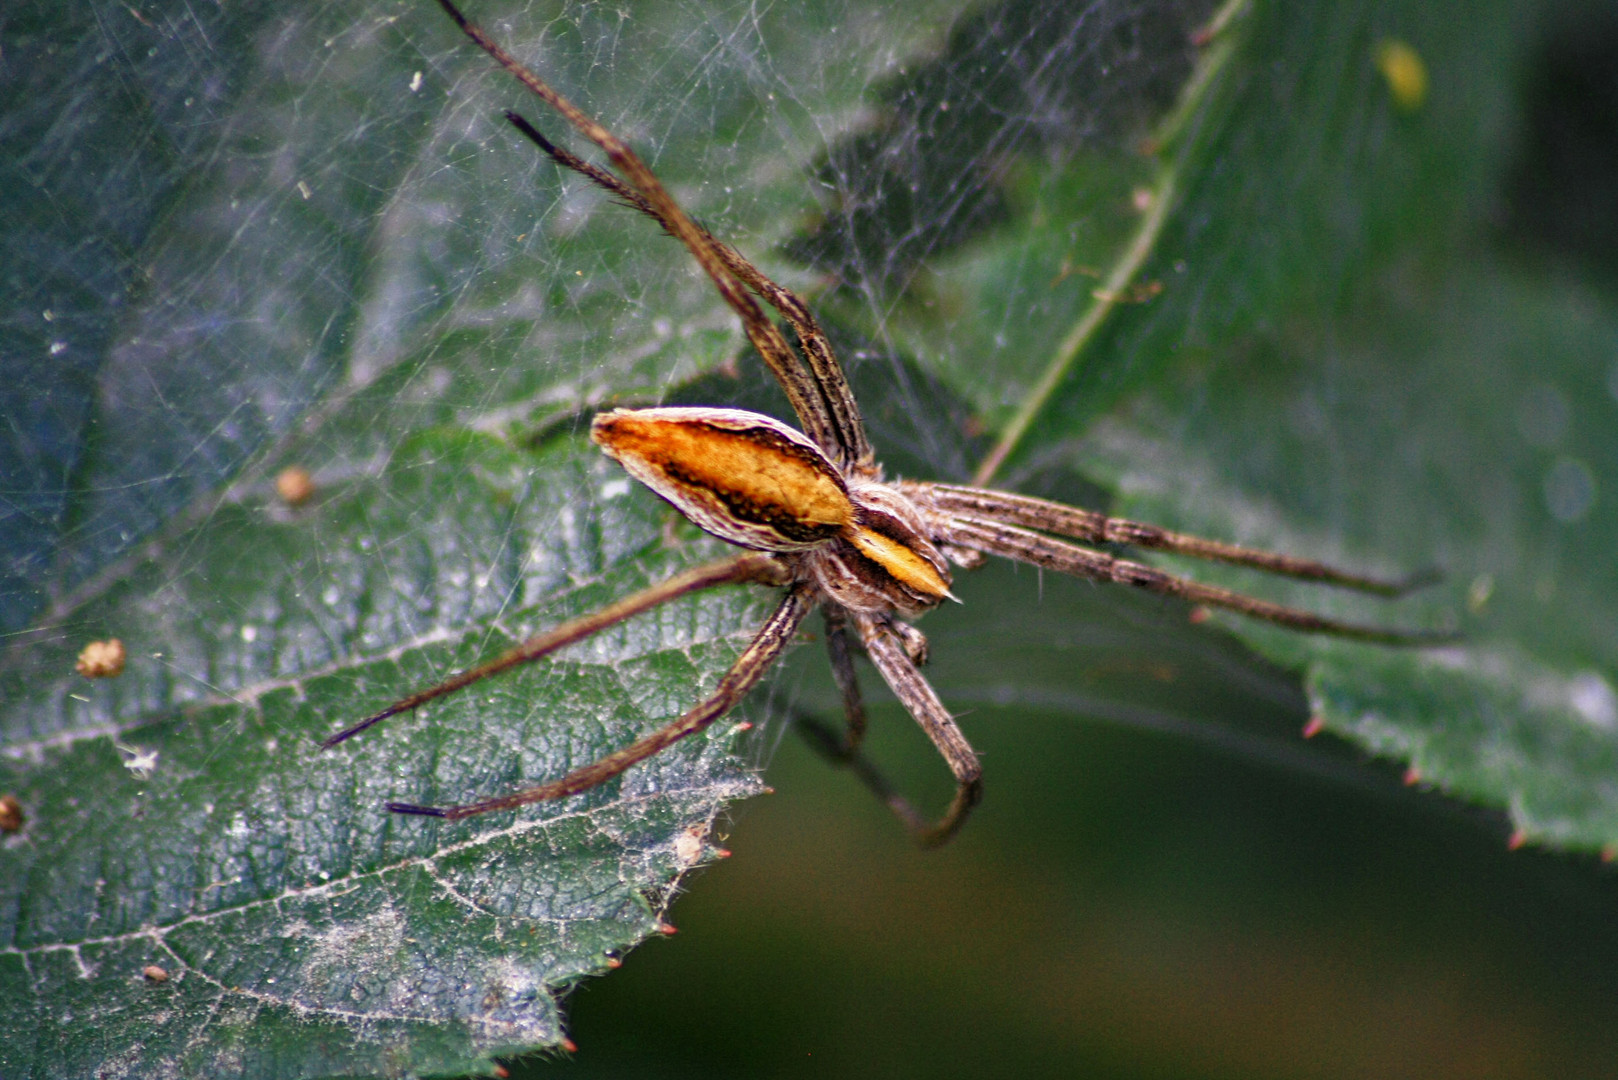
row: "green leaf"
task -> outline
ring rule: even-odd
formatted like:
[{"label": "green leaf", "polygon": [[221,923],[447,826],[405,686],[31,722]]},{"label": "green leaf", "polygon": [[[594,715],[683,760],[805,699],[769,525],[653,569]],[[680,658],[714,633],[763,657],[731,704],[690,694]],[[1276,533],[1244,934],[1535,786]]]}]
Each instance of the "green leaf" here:
[{"label": "green leaf", "polygon": [[[1313,709],[1330,727],[1406,764],[1413,778],[1509,811],[1520,840],[1609,853],[1618,843],[1618,797],[1609,780],[1618,761],[1618,696],[1613,692],[1618,585],[1612,562],[1618,456],[1608,379],[1618,308],[1611,296],[1529,265],[1499,233],[1489,209],[1511,177],[1512,86],[1497,75],[1522,63],[1516,51],[1533,39],[1515,5],[1501,5],[1464,21],[1398,7],[1343,14],[1276,15],[1254,27],[1284,55],[1316,41],[1316,58],[1251,81],[1216,152],[1234,164],[1227,184],[1204,184],[1181,220],[1239,220],[1265,198],[1255,177],[1315,174],[1311,195],[1267,216],[1272,223],[1244,248],[1223,243],[1224,274],[1251,281],[1243,266],[1264,262],[1273,278],[1265,322],[1208,338],[1204,362],[1176,363],[1169,381],[1134,400],[1128,418],[1098,430],[1088,457],[1106,462],[1135,511],[1268,546],[1322,537],[1359,563],[1387,570],[1441,567],[1445,584],[1399,609],[1401,620],[1430,623],[1453,611],[1468,636],[1465,648],[1403,654],[1323,642],[1304,650],[1274,634],[1241,630],[1266,653],[1304,667]],[[1418,112],[1401,114],[1373,65],[1375,45],[1392,37],[1412,42],[1432,72],[1430,96]],[[1276,99],[1316,103],[1284,124],[1261,119]],[[1187,262],[1212,261],[1194,243],[1183,249]]]},{"label": "green leaf", "polygon": [[[384,800],[453,801],[560,774],[662,723],[711,687],[768,608],[769,597],[735,589],[671,607],[320,755],[314,743],[384,702],[716,552],[577,438],[581,408],[676,394],[742,349],[735,323],[675,243],[544,161],[498,118],[507,106],[559,130],[426,2],[213,8],[43,5],[7,17],[5,53],[27,85],[7,100],[5,351],[23,374],[5,389],[16,494],[5,528],[0,788],[18,796],[28,821],[0,847],[0,1072],[19,1075],[428,1073],[484,1068],[494,1054],[563,1043],[556,997],[652,933],[726,801],[758,789],[724,727],[577,799],[453,825],[390,818]],[[1072,493],[1078,472],[1117,486],[1131,515],[1394,574],[1441,564],[1446,584],[1395,607],[1188,567],[1316,610],[1412,626],[1464,617],[1468,645],[1439,653],[1378,650],[1225,624],[1302,676],[1325,721],[1449,789],[1510,810],[1530,836],[1584,848],[1613,844],[1612,596],[1611,297],[1516,260],[1488,223],[1508,165],[1511,87],[1495,80],[1524,46],[1523,16],[1502,5],[1463,21],[1395,5],[1257,6],[1223,38],[1237,50],[1159,159],[1137,148],[1205,57],[1186,38],[1212,6],[1098,5],[1062,34],[1059,4],[978,8],[947,33],[959,4],[813,5],[484,5],[471,14],[646,154],[685,206],[791,286],[821,292],[890,466],[957,478],[979,454],[958,422],[964,400],[993,428],[1018,409],[1139,223],[1132,192],[1174,162],[1182,193],[1140,276],[1162,294],[1115,310],[1021,445],[1007,486]],[[1373,55],[1386,37],[1410,40],[1433,72],[1430,96],[1413,114],[1395,109]],[[72,673],[79,648],[109,636],[129,646],[124,676],[92,683]],[[1061,679],[1066,638],[1003,693],[1032,697]],[[318,495],[296,509],[276,499],[273,478],[287,464],[311,469]],[[994,629],[982,621],[949,631],[957,654]]]},{"label": "green leaf", "polygon": [[[306,1075],[456,1071],[487,1066],[492,1054],[563,1043],[558,997],[659,928],[683,873],[715,852],[706,839],[726,801],[760,790],[725,724],[600,788],[558,803],[453,825],[387,814],[386,799],[442,803],[507,790],[593,760],[677,715],[713,686],[768,609],[768,594],[734,588],[666,608],[323,754],[317,741],[390,701],[526,636],[710,557],[721,547],[686,528],[576,434],[529,449],[526,434],[607,395],[650,396],[739,350],[738,328],[678,246],[553,168],[504,125],[498,110],[531,103],[429,3],[247,7],[45,6],[7,16],[5,56],[31,85],[8,98],[6,350],[37,376],[10,382],[4,625],[14,631],[0,671],[1,790],[17,797],[27,820],[0,848],[0,1071],[7,1075],[161,1074]],[[477,14],[648,154],[684,202],[730,237],[789,227],[782,206],[802,204],[802,175],[790,168],[825,117],[852,113],[865,80],[826,36],[839,11],[799,8],[761,23],[695,7],[632,20],[592,7]],[[930,10],[886,17],[867,66],[926,37]],[[91,681],[73,670],[82,646],[112,637],[128,648],[122,676]],[[316,495],[298,507],[278,499],[274,479],[286,465],[310,471]],[[804,87],[742,63],[763,42]],[[638,75],[613,84],[590,77],[601,62]]]},{"label": "green leaf", "polygon": [[[1520,5],[1489,5],[1458,21],[1440,7],[1257,5],[1233,25],[1236,71],[1191,121],[1175,162],[1188,182],[1142,276],[1162,293],[1120,309],[1059,388],[1022,448],[1023,469],[1065,461],[1119,491],[1118,513],[1258,547],[1308,554],[1394,578],[1439,568],[1443,583],[1394,605],[1171,559],[1173,570],[1353,620],[1416,628],[1458,625],[1466,641],[1450,649],[1394,650],[1297,635],[1230,616],[1219,621],[1264,654],[1303,674],[1314,714],[1327,727],[1404,764],[1411,779],[1509,811],[1519,841],[1606,853],[1618,850],[1618,694],[1614,690],[1618,581],[1611,557],[1618,517],[1611,343],[1618,338],[1618,304],[1608,290],[1531,261],[1498,224],[1516,147],[1515,86],[1501,74],[1523,67],[1533,19]],[[992,416],[1028,388],[1084,306],[1062,292],[1072,265],[1097,264],[1096,243],[1077,225],[1060,234],[1050,221],[1094,222],[1075,211],[1104,187],[1112,159],[1084,150],[1026,176],[1018,186],[1026,210],[1001,231],[933,261],[928,289],[896,300],[898,339],[928,355],[982,357],[993,377],[973,381],[969,362],[945,361],[958,386]],[[1409,44],[1431,72],[1428,94],[1411,110],[1378,70],[1378,51],[1391,40]],[[995,311],[993,320],[943,334],[929,313],[942,296],[951,312]]]}]

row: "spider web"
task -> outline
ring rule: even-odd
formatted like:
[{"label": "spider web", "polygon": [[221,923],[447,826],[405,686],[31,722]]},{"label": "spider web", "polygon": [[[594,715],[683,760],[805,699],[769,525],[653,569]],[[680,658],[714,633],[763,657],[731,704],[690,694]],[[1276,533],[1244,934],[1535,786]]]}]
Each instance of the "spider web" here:
[{"label": "spider web", "polygon": [[[334,755],[314,756],[311,742],[374,707],[524,635],[715,553],[580,443],[587,409],[605,402],[751,400],[739,329],[678,247],[574,177],[561,177],[498,119],[512,105],[560,133],[427,4],[42,5],[5,14],[7,236],[4,572],[6,778],[31,820],[4,848],[10,919],[1,957],[7,1070],[282,1072],[464,1068],[494,1052],[560,1041],[556,993],[653,932],[726,801],[756,789],[725,731],[557,809],[439,834],[389,821],[380,802],[494,792],[590,759],[687,705],[731,660],[768,601],[737,592],[682,605]],[[470,14],[646,155],[685,207],[825,311],[888,466],[904,474],[962,478],[1089,300],[1088,272],[1110,261],[1136,221],[1129,195],[1145,174],[1135,145],[1176,98],[1197,57],[1186,38],[1212,4],[680,3],[631,11],[595,4],[482,4]],[[1141,309],[1058,399],[1012,479],[1035,493],[1094,494],[1070,467],[1078,459],[1158,515],[1239,540],[1418,563],[1435,541],[1409,524],[1432,493],[1426,485],[1353,485],[1385,443],[1347,430],[1390,380],[1327,351],[1325,390],[1272,378],[1306,350],[1256,333],[1272,310],[1316,311],[1377,256],[1345,236],[1388,236],[1410,220],[1334,189],[1325,218],[1263,216],[1270,176],[1224,173],[1266,155],[1236,142],[1203,153],[1215,199],[1195,201],[1153,272],[1173,282],[1178,254],[1203,253],[1170,301]],[[1579,607],[1547,670],[1506,649],[1481,680],[1586,748],[1568,759],[1609,756],[1611,605]],[[1423,728],[1386,716],[1408,686],[1401,660],[1369,682],[1346,654],[1316,671],[1314,687],[1377,748],[1415,758]],[[1603,485],[1599,450],[1539,434],[1553,461],[1524,467],[1527,506],[1566,516]],[[1394,138],[1384,112],[1356,103],[1346,137],[1325,105],[1275,174],[1311,189],[1308,161]],[[1543,786],[1576,792],[1522,818],[1589,846],[1613,835],[1606,801],[1556,774]],[[1010,646],[938,677],[953,705],[1040,696],[1045,684],[995,672]],[[123,678],[90,684],[70,673],[80,645],[106,635],[125,639],[132,658]],[[1278,414],[1292,416],[1291,464],[1267,474],[1263,448],[1233,444]],[[1297,42],[1353,38],[1330,26],[1288,27],[1305,73],[1330,82],[1330,61]],[[1213,396],[1190,363],[1231,342],[1247,347]],[[303,508],[278,500],[273,479],[288,464],[310,469],[318,494]],[[935,634],[961,654],[1000,637],[986,622]],[[1157,631],[1131,602],[1135,638],[1077,637],[1125,655]],[[1165,663],[1222,665],[1223,651],[1165,645]],[[1425,716],[1482,715],[1463,695],[1422,707]],[[1221,448],[1202,473],[1187,468],[1180,444]],[[787,684],[793,704],[823,704],[825,686]],[[1259,635],[1260,644],[1299,667],[1301,646]],[[1060,684],[1065,709],[1097,712],[1095,700]],[[1340,85],[1370,94],[1375,73],[1359,66]],[[153,962],[174,973],[161,987],[138,975]],[[1518,790],[1484,780],[1497,803]],[[1346,413],[1329,397],[1352,383]]]},{"label": "spider web", "polygon": [[[761,601],[737,594],[679,606],[427,719],[359,755],[312,756],[311,741],[400,690],[710,551],[689,534],[665,551],[663,516],[573,438],[583,404],[661,397],[738,354],[737,326],[679,251],[575,179],[561,178],[497,121],[499,106],[526,103],[430,7],[287,5],[214,8],[105,6],[8,14],[10,195],[26,222],[10,235],[8,350],[23,368],[11,387],[4,617],[10,780],[30,819],[9,850],[11,897],[51,897],[7,927],[7,952],[7,1069],[259,1069],[292,1053],[305,1072],[373,1067],[386,1046],[407,1045],[415,1069],[560,1039],[554,993],[656,929],[668,896],[724,802],[756,786],[724,751],[724,732],[541,821],[448,837],[396,829],[379,803],[439,784],[487,790],[596,756],[628,730],[679,710],[727,664]],[[770,252],[806,221],[805,179],[816,151],[894,111],[864,91],[945,47],[951,4],[888,12],[834,4],[780,11],[724,4],[668,5],[637,17],[591,4],[475,13],[644,152],[697,216],[744,247]],[[89,684],[70,673],[79,646],[103,635],[126,641],[130,669],[119,679]],[[273,478],[289,464],[311,471],[317,495],[303,508],[277,499]],[[770,269],[803,287],[816,270],[777,257]],[[538,886],[501,875],[546,854]],[[912,265],[961,229],[908,243]],[[942,433],[912,424],[922,459]],[[874,297],[887,270],[852,273]],[[530,431],[552,435],[530,453],[515,441]],[[139,974],[153,964],[172,973],[159,985]],[[927,377],[897,366],[912,394]]]}]

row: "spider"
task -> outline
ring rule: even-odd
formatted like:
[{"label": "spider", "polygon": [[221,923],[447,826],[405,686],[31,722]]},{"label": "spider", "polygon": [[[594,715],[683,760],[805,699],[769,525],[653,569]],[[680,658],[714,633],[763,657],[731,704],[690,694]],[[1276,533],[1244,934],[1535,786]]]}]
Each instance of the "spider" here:
[{"label": "spider", "polygon": [[[1117,582],[1310,632],[1392,644],[1437,643],[1449,636],[1345,623],[1170,574],[1106,550],[1122,544],[1184,554],[1387,596],[1399,595],[1417,583],[1375,580],[1309,560],[1222,543],[1023,495],[936,482],[885,479],[836,356],[808,306],[686,215],[634,151],[516,60],[448,0],[437,0],[466,36],[606,154],[616,173],[590,163],[555,145],[516,112],[505,119],[558,165],[585,177],[680,241],[700,264],[787,395],[802,432],[766,415],[730,408],[615,409],[595,416],[590,436],[609,456],[703,530],[746,551],[693,569],[523,642],[502,655],[404,698],[323,741],[328,749],[381,721],[553,652],[669,601],[710,588],[747,582],[785,590],[777,606],[713,691],[681,716],[614,753],[549,782],[471,803],[441,807],[388,802],[392,812],[456,819],[569,796],[591,788],[711,725],[740,702],[786,649],[814,608],[822,611],[831,669],[843,699],[846,726],[840,738],[822,727],[811,730],[831,756],[851,766],[925,846],[950,839],[982,797],[982,771],[978,757],[922,673],[927,640],[907,621],[952,598],[950,563],[969,570],[994,555],[1089,579]],[[942,815],[931,821],[895,792],[857,755],[867,722],[853,662],[856,642],[944,758],[956,781],[955,795]],[[760,305],[760,299],[790,325],[798,344],[796,352]]]}]

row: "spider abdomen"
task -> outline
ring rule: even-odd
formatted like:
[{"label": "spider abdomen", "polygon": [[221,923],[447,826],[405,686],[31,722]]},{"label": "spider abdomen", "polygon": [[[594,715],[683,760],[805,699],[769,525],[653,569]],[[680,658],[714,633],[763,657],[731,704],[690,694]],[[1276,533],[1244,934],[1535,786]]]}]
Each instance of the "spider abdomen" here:
[{"label": "spider abdomen", "polygon": [[781,553],[806,551],[831,541],[854,523],[856,512],[844,479],[823,452],[805,436],[785,424],[761,414],[736,409],[673,407],[635,410],[618,409],[595,417],[591,438],[628,471],[700,527],[723,540],[746,548]]}]

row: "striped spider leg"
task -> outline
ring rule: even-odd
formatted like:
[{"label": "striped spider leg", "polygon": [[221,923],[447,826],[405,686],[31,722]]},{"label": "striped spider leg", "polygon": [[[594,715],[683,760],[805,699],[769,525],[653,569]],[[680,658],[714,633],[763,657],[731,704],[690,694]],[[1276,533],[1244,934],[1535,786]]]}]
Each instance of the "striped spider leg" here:
[{"label": "striped spider leg", "polygon": [[[562,167],[579,173],[680,240],[706,272],[787,395],[803,431],[761,414],[726,408],[619,409],[596,416],[590,436],[611,458],[706,531],[745,552],[689,571],[525,641],[505,654],[395,703],[324,741],[329,748],[392,716],[548,654],[671,600],[717,586],[752,583],[786,590],[775,609],[711,694],[676,719],[612,754],[546,783],[479,801],[444,808],[390,802],[393,812],[455,819],[567,796],[592,788],[713,723],[741,701],[791,642],[810,611],[822,609],[832,671],[844,701],[846,726],[841,737],[813,723],[807,731],[831,757],[851,767],[923,844],[941,843],[957,831],[982,794],[978,757],[923,674],[927,641],[908,621],[952,597],[949,562],[970,569],[992,554],[1086,578],[1118,582],[1305,631],[1391,644],[1435,644],[1449,636],[1349,624],[1175,576],[1095,546],[1131,545],[1220,561],[1391,597],[1418,583],[1377,581],[1308,560],[1225,544],[1018,494],[931,482],[885,480],[868,441],[860,412],[828,341],[805,304],[687,216],[635,152],[513,58],[448,0],[438,2],[469,38],[605,153],[615,172],[589,163],[550,142],[520,115],[505,113],[514,127]],[[940,818],[930,821],[898,795],[858,753],[866,717],[854,666],[856,643],[940,752],[956,779],[956,794]],[[790,324],[799,348],[790,346],[759,300]]]}]

